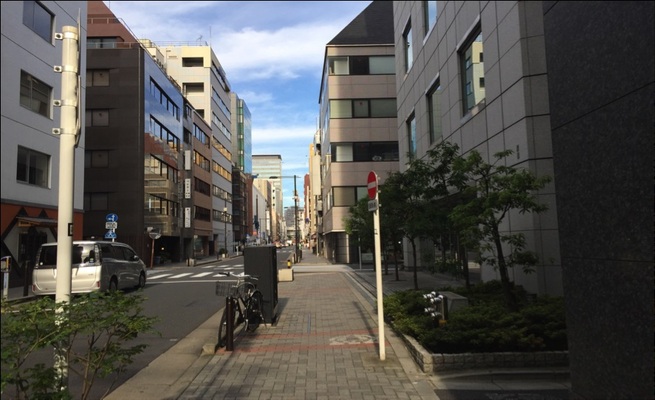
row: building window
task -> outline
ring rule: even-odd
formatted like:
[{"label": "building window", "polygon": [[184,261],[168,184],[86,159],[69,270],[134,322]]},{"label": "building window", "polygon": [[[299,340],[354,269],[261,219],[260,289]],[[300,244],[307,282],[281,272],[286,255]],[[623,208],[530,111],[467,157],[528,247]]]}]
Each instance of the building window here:
[{"label": "building window", "polygon": [[414,114],[412,114],[407,121],[406,125],[407,127],[408,146],[408,150],[410,158],[415,156],[417,148],[416,139],[416,122]]},{"label": "building window", "polygon": [[423,1],[424,14],[425,26],[425,35],[427,35],[436,23],[438,15],[437,1],[435,0],[433,1]]},{"label": "building window", "polygon": [[368,62],[369,60],[369,74],[373,75],[382,74],[395,74],[395,56],[370,56]]},{"label": "building window", "polygon": [[109,86],[109,70],[87,70],[86,77],[86,83],[87,87],[94,87]]},{"label": "building window", "polygon": [[182,62],[182,66],[185,67],[203,67],[204,65],[203,58],[201,57],[183,57]]},{"label": "building window", "polygon": [[52,88],[24,71],[21,71],[20,103],[20,105],[46,117],[50,118],[50,103]]},{"label": "building window", "polygon": [[150,92],[153,97],[167,110],[167,112],[174,116],[179,122],[180,118],[180,108],[175,103],[161,88],[155,81],[151,79],[150,84]]},{"label": "building window", "polygon": [[352,100],[330,100],[330,118],[352,118]]},{"label": "building window", "polygon": [[199,153],[195,151],[194,152],[194,164],[196,165],[202,169],[208,172],[210,171],[210,160],[205,157]]},{"label": "building window", "polygon": [[470,112],[473,107],[485,100],[484,77],[483,47],[481,29],[478,27],[471,36],[472,39],[467,42],[460,51],[460,60],[462,80],[463,106],[463,110],[464,114]]},{"label": "building window", "polygon": [[17,173],[16,177],[17,181],[26,183],[46,188],[49,187],[50,156],[18,145],[17,164]]},{"label": "building window", "polygon": [[399,157],[398,142],[355,142],[353,143],[333,143],[331,146],[332,162],[361,162],[398,161]]},{"label": "building window", "polygon": [[348,75],[349,73],[348,61],[348,57],[330,57],[328,60],[329,75]]},{"label": "building window", "polygon": [[108,193],[97,193],[85,192],[84,195],[84,210],[90,211],[91,210],[108,210]]},{"label": "building window", "polygon": [[153,117],[151,115],[150,122],[150,134],[155,137],[155,138],[167,143],[170,148],[175,151],[180,151],[180,139],[174,134],[166,128],[158,121]]},{"label": "building window", "polygon": [[368,75],[395,74],[395,56],[341,56],[339,57],[328,57],[328,75]]},{"label": "building window", "polygon": [[211,185],[202,180],[198,178],[194,178],[194,187],[195,191],[208,196],[211,196]]},{"label": "building window", "polygon": [[204,83],[200,82],[198,83],[184,83],[183,86],[184,90],[184,94],[186,95],[194,93],[198,93],[202,94],[204,91]]},{"label": "building window", "polygon": [[403,34],[404,57],[405,57],[404,63],[405,67],[405,73],[409,72],[413,63],[413,56],[412,37],[411,20],[407,25]]},{"label": "building window", "polygon": [[429,123],[430,143],[434,143],[442,138],[441,108],[441,101],[442,89],[438,80],[427,93]]},{"label": "building window", "polygon": [[115,37],[101,37],[97,38],[89,37],[87,40],[87,49],[96,49],[105,48],[103,49],[112,48],[117,48],[118,39]]},{"label": "building window", "polygon": [[85,113],[85,127],[92,127],[109,126],[109,110],[87,110]]},{"label": "building window", "polygon": [[396,99],[393,98],[389,99],[356,99],[352,100],[348,99],[330,100],[329,106],[330,112],[330,118],[395,118],[397,114],[396,105]]},{"label": "building window", "polygon": [[204,221],[211,221],[211,211],[208,209],[202,207],[196,206],[194,208],[194,219]]},{"label": "building window", "polygon": [[199,127],[194,123],[193,126],[194,131],[193,132],[194,137],[201,143],[206,147],[209,148],[210,146],[210,140],[208,135]]},{"label": "building window", "polygon": [[367,189],[365,186],[348,186],[344,187],[332,187],[332,206],[339,207],[348,207],[356,205],[357,201],[368,196]]},{"label": "building window", "polygon": [[85,168],[103,168],[108,167],[108,151],[104,150],[86,150],[85,153]]},{"label": "building window", "polygon": [[23,1],[23,24],[29,28],[42,38],[48,42],[52,42],[52,27],[53,15],[38,2],[34,1]]},{"label": "building window", "polygon": [[161,194],[155,194],[145,193],[145,205],[144,209],[148,214],[170,215],[176,217],[179,215],[179,203],[167,199]]}]

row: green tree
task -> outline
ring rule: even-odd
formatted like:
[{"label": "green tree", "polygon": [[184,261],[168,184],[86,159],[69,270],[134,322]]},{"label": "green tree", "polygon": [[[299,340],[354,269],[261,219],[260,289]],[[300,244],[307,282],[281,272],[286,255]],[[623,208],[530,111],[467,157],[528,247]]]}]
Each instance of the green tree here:
[{"label": "green tree", "polygon": [[399,272],[398,255],[402,250],[401,242],[404,236],[404,228],[406,209],[405,199],[400,190],[398,175],[387,177],[384,183],[380,187],[379,193],[380,207],[380,225],[383,248],[389,248],[393,251],[395,275],[395,279],[399,280]]},{"label": "green tree", "polygon": [[520,233],[501,233],[500,228],[501,224],[511,210],[515,209],[522,213],[539,213],[548,209],[537,201],[536,192],[541,189],[550,181],[550,177],[537,177],[528,170],[505,165],[506,158],[513,153],[509,150],[495,154],[495,161],[491,164],[484,161],[479,153],[474,150],[466,157],[454,159],[453,170],[459,176],[466,176],[469,184],[461,191],[470,200],[456,206],[450,214],[453,221],[469,238],[478,238],[484,255],[483,260],[498,269],[504,291],[506,305],[511,312],[517,310],[518,304],[513,292],[513,284],[509,278],[508,269],[517,266],[522,266],[525,273],[533,272],[532,268],[538,261],[537,255],[533,252],[526,250],[525,236]]},{"label": "green tree", "polygon": [[374,248],[373,234],[374,234],[372,213],[368,209],[368,198],[362,198],[353,206],[349,207],[349,214],[343,218],[345,232],[349,235],[353,235],[357,238],[362,249],[369,251]]},{"label": "green tree", "polygon": [[[71,399],[67,386],[61,391],[56,369],[42,364],[27,368],[26,364],[35,351],[51,347],[59,343],[66,343],[67,347],[62,350],[68,357],[69,371],[83,380],[81,399],[87,399],[96,377],[104,377],[114,374],[115,379],[147,345],[141,344],[134,345],[130,342],[140,333],[152,332],[156,318],[143,316],[141,304],[145,299],[140,295],[128,295],[117,291],[113,292],[76,295],[70,303],[55,303],[53,299],[44,297],[30,303],[15,305],[3,302],[2,333],[2,390],[13,384],[17,398]],[[54,309],[59,306],[67,319],[65,324],[59,324]]]}]

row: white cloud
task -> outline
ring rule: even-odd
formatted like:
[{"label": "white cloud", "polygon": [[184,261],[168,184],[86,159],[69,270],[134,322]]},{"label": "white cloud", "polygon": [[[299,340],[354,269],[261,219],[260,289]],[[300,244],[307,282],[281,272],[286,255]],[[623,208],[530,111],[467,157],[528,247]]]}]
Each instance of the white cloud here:
[{"label": "white cloud", "polygon": [[320,75],[322,66],[325,46],[338,30],[335,25],[300,25],[292,27],[283,28],[276,31],[262,30],[256,30],[249,28],[234,32],[227,32],[212,40],[217,56],[229,75],[240,81],[257,80],[273,78],[286,80],[297,78],[303,72],[308,72]]}]

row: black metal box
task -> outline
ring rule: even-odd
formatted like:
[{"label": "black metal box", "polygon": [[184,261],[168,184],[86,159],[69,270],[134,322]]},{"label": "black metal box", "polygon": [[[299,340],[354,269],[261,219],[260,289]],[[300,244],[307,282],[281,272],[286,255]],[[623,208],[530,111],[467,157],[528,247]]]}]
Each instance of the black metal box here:
[{"label": "black metal box", "polygon": [[244,274],[258,277],[257,286],[263,296],[263,306],[264,318],[266,323],[274,323],[277,318],[278,292],[277,249],[273,246],[258,246],[254,247],[244,247]]}]

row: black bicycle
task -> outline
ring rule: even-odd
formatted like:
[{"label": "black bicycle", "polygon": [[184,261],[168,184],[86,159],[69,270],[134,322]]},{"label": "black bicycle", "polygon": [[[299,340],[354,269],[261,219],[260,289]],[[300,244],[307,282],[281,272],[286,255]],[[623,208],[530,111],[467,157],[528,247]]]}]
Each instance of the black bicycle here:
[{"label": "black bicycle", "polygon": [[218,332],[218,347],[222,347],[226,346],[228,333],[228,303],[231,299],[233,307],[233,318],[231,326],[234,329],[243,322],[245,325],[245,330],[252,332],[264,321],[263,306],[263,296],[254,282],[258,280],[256,276],[242,275],[235,281],[220,281],[216,282],[216,295],[226,297],[226,306],[220,321]]}]

